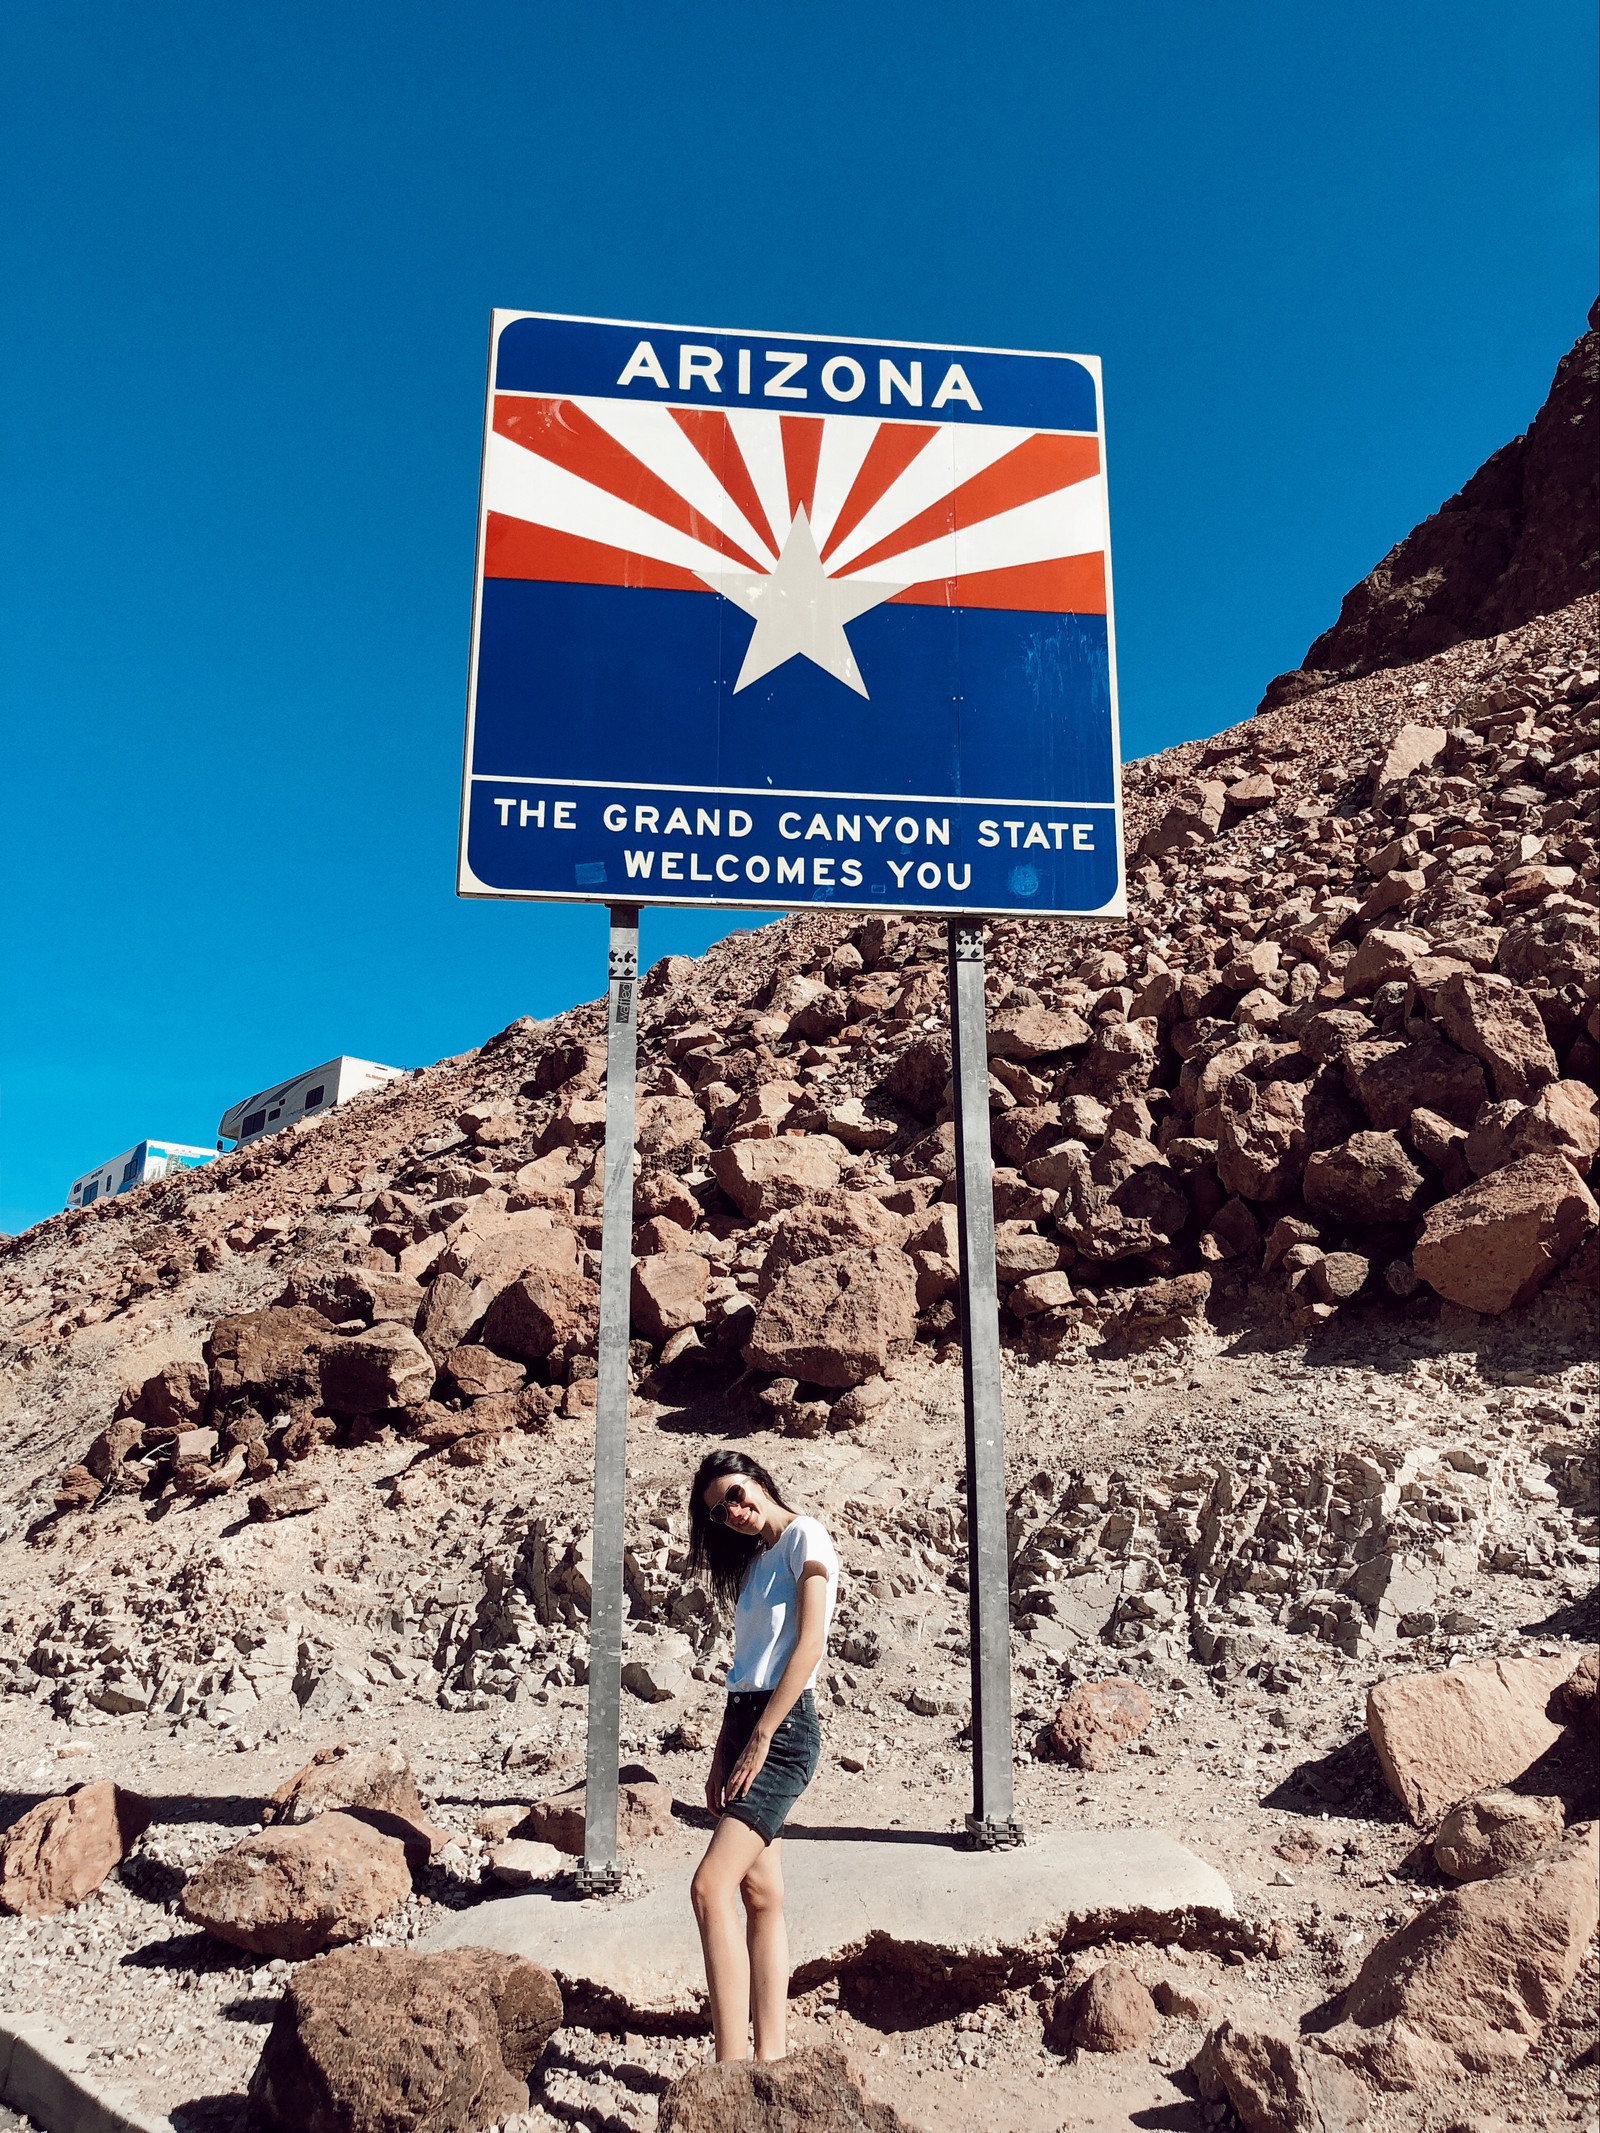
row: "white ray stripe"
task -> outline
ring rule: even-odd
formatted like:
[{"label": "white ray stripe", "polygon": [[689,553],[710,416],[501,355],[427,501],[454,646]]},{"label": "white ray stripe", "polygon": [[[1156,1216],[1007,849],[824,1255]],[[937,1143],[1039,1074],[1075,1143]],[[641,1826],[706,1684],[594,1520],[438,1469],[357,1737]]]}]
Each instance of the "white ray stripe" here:
[{"label": "white ray stripe", "polygon": [[676,565],[700,575],[737,568],[718,552],[494,432],[490,437],[486,463],[486,501],[489,509],[558,532],[570,533],[657,561]]},{"label": "white ray stripe", "polygon": [[863,553],[1033,435],[1032,431],[976,425],[951,424],[927,443],[827,561],[831,573],[847,568],[852,558]]},{"label": "white ray stripe", "polygon": [[779,416],[765,410],[727,409],[727,417],[746,462],[753,485],[781,549],[791,522]]},{"label": "white ray stripe", "polygon": [[892,557],[882,557],[871,566],[872,577],[885,576],[910,585],[981,571],[1034,563],[1103,550],[1105,542],[1103,481],[1098,475]]},{"label": "white ray stripe", "polygon": [[681,499],[733,540],[756,562],[776,561],[776,555],[753,528],[666,407],[657,404],[577,397],[573,403],[666,483]]},{"label": "white ray stripe", "polygon": [[881,425],[875,417],[839,416],[825,417],[810,523],[819,547],[824,545]]}]

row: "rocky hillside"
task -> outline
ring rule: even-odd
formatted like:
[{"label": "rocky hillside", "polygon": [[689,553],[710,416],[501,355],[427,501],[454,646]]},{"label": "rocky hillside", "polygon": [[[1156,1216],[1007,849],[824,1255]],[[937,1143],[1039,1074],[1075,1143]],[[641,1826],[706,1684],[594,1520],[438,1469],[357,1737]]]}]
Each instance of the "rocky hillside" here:
[{"label": "rocky hillside", "polygon": [[[1338,2048],[1363,2084],[1339,2105],[1399,2126],[1511,2111],[1561,2082],[1586,2104],[1582,1820],[1595,1805],[1543,1700],[1565,1686],[1593,1620],[1597,1073],[1600,1062],[1600,602],[1587,599],[1519,629],[1305,696],[1128,769],[1131,917],[1113,926],[1001,923],[990,929],[991,1080],[1012,1526],[1019,1805],[1029,1827],[1175,1831],[1228,1877],[1239,1911],[1227,1924],[1113,1918],[933,2003],[858,1950],[818,1973],[796,2017],[871,2058],[878,2092],[937,2133],[971,2125],[972,2078],[1014,2133],[1182,2107],[1194,2053],[1211,2125],[1250,2117],[1250,2038],[1369,1975]],[[323,1839],[250,1830],[313,1749],[392,1741],[426,1791],[432,1863],[340,1852],[361,1893],[338,1937],[408,1947],[520,1874],[571,1814],[584,1713],[604,1031],[596,1003],[490,1041],[208,1168],[44,1223],[0,1248],[1,1820],[80,1775],[144,1794],[117,1871],[60,1917],[0,1917],[0,2005],[60,2012],[186,2127],[229,2125],[306,1940],[251,1939],[206,1888],[259,1890],[258,1860]],[[829,1759],[805,1811],[820,1822],[960,1826],[968,1715],[946,982],[940,929],[897,919],[808,913],[653,968],[642,991],[624,1752],[646,1756],[679,1804],[665,1815],[641,1776],[642,1858],[667,1851],[703,1781],[723,1632],[685,1571],[684,1476],[710,1441],[746,1438],[838,1535],[846,1576],[823,1696]],[[587,2008],[567,1979],[568,2012],[525,2124],[645,2132],[693,2048],[630,2010]],[[1417,1934],[1491,1935],[1510,1914],[1538,1957],[1510,2014],[1430,2014],[1425,2047],[1382,2009]],[[1093,1947],[1137,1948],[1136,2048],[1082,2045]],[[1475,1846],[1520,1877],[1457,1892],[1419,1830],[1457,1861]],[[1509,1807],[1457,1805],[1511,1781],[1539,1802]],[[1325,2076],[1285,2046],[1277,2093]],[[1110,1732],[1088,1692],[1112,1676]]]},{"label": "rocky hillside", "polygon": [[[1196,1326],[1297,1337],[1338,1316],[1508,1312],[1555,1277],[1593,1287],[1600,978],[1595,817],[1600,798],[1600,686],[1590,601],[1521,632],[1294,704],[1130,768],[1134,888],[1126,925],[1002,924],[993,929],[989,1024],[999,1252],[1007,1338],[1034,1358],[1094,1343],[1133,1345]],[[1,1255],[10,1530],[118,1500],[290,1484],[308,1452],[378,1428],[460,1461],[591,1398],[603,1107],[600,1009],[585,1006],[546,1026],[518,1023],[473,1053],[189,1175],[41,1223]],[[890,1359],[954,1331],[953,1139],[941,932],[928,924],[807,914],[654,968],[643,985],[634,1329],[640,1390],[666,1405],[717,1403],[726,1426],[765,1419],[797,1434],[867,1426]]]},{"label": "rocky hillside", "polygon": [[1459,492],[1401,541],[1343,601],[1337,622],[1311,645],[1300,668],[1274,679],[1263,698],[1263,710],[1342,679],[1413,663],[1449,646],[1516,627],[1600,590],[1600,306],[1589,311],[1589,329],[1561,361],[1546,401],[1528,430],[1492,455]]}]

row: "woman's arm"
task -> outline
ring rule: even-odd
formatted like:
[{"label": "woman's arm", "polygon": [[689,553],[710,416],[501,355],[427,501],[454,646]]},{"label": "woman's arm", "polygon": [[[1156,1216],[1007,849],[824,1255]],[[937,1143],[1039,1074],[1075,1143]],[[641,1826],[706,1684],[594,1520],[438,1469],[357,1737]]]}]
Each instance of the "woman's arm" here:
[{"label": "woman's arm", "polygon": [[727,1778],[724,1792],[727,1799],[739,1798],[749,1788],[762,1767],[776,1731],[804,1691],[809,1678],[820,1661],[824,1647],[828,1574],[823,1564],[810,1561],[802,1566],[797,1579],[798,1628],[795,1646],[779,1680],[766,1703],[754,1733]]}]

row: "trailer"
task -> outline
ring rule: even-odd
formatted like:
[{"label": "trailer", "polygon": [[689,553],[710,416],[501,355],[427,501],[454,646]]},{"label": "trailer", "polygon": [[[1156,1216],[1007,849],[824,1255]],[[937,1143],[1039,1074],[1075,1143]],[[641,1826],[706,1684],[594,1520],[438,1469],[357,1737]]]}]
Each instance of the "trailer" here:
[{"label": "trailer", "polygon": [[228,1140],[241,1147],[305,1119],[318,1117],[355,1096],[405,1076],[407,1070],[347,1056],[342,1056],[243,1099],[225,1112],[218,1126],[218,1149]]},{"label": "trailer", "polygon": [[199,1168],[215,1160],[215,1150],[156,1140],[144,1140],[72,1182],[65,1205],[70,1209],[85,1207],[100,1199],[120,1195],[145,1182],[160,1178],[174,1171]]}]

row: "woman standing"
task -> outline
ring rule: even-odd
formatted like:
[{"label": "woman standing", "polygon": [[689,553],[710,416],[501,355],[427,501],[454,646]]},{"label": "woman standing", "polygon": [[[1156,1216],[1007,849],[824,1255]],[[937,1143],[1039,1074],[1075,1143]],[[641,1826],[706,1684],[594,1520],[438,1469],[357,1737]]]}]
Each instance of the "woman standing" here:
[{"label": "woman standing", "polygon": [[[789,1960],[778,1837],[784,1822],[814,1773],[821,1748],[813,1692],[837,1592],[839,1558],[820,1522],[791,1512],[766,1469],[742,1453],[725,1449],[706,1456],[695,1477],[690,1497],[690,1565],[722,1602],[734,1602],[733,1658],[726,1682],[728,1701],[706,1786],[707,1806],[721,1817],[690,1888],[704,1953],[717,2061],[745,2059],[752,2024],[757,2060],[785,2057]],[[742,1932],[735,1898],[742,1898],[746,1921]]]}]

